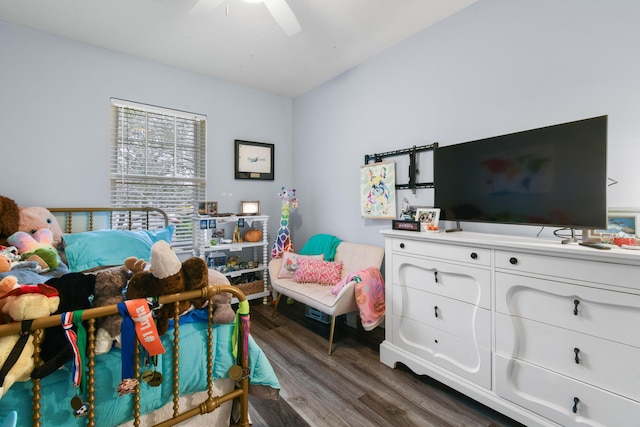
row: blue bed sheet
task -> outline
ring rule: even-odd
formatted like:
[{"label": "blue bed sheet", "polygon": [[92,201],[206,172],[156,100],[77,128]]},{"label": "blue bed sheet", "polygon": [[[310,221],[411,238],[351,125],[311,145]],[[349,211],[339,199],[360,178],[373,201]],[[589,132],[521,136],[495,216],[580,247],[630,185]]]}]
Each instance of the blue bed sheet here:
[{"label": "blue bed sheet", "polygon": [[[108,353],[96,356],[95,377],[95,414],[98,425],[102,427],[115,426],[131,419],[133,411],[133,395],[118,397],[117,388],[121,380],[121,368],[120,349],[114,348]],[[207,354],[206,350],[207,324],[200,322],[196,317],[195,321],[182,323],[180,329],[180,367],[179,387],[181,395],[206,390],[207,386],[206,372]],[[70,403],[77,390],[71,385],[71,364],[69,363],[57,371],[41,380],[41,421],[43,426],[86,426],[86,418],[75,419]],[[169,355],[173,354],[173,331],[171,330],[161,338],[167,354],[159,356],[157,371],[162,373],[164,380],[161,386],[153,387],[141,382],[141,398],[140,402],[142,414],[154,411],[172,400],[172,359]],[[14,383],[7,395],[0,399],[0,414],[16,410],[18,414],[18,426],[31,427],[32,381]],[[228,370],[234,363],[231,348],[233,325],[214,325],[214,379],[224,378],[228,377]],[[269,387],[278,391],[280,386],[274,371],[266,356],[250,335],[249,342],[250,384]]]},{"label": "blue bed sheet", "polygon": [[23,261],[16,265],[9,271],[0,273],[0,279],[1,279],[7,276],[15,276],[18,280],[18,284],[33,284],[46,283],[46,281],[52,278],[58,278],[69,273],[69,268],[63,263],[61,261],[57,269],[41,273],[38,272],[38,263],[34,261]]}]

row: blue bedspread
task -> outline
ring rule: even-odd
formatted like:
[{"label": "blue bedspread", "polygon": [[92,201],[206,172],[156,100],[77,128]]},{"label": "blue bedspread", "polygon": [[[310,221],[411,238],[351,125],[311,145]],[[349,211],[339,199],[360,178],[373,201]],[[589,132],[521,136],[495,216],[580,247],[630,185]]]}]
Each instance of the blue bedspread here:
[{"label": "blue bedspread", "polygon": [[7,276],[15,276],[18,280],[18,284],[33,284],[46,283],[46,281],[52,278],[57,278],[69,273],[69,268],[63,263],[61,261],[57,269],[43,273],[37,273],[38,262],[32,261],[23,261],[13,267],[10,271],[6,272],[0,273],[0,279],[1,279]]},{"label": "blue bedspread", "polygon": [[[99,426],[104,427],[118,425],[132,418],[133,395],[125,395],[119,398],[116,390],[121,380],[120,350],[115,348],[108,353],[96,356],[95,394],[96,402],[94,410]],[[191,323],[181,323],[180,332],[180,393],[185,394],[206,390],[207,384],[206,378],[207,354],[206,350],[207,324],[196,321]],[[75,419],[70,405],[71,398],[77,393],[71,383],[71,363],[41,380],[42,394],[41,422],[45,426],[86,426],[86,418]],[[141,414],[156,410],[172,400],[172,358],[161,354],[158,364],[158,371],[162,373],[165,379],[160,387],[152,387],[145,383],[141,384]],[[7,395],[0,399],[0,415],[16,409],[18,415],[18,426],[31,426],[31,381],[14,383]],[[214,379],[228,378],[228,369],[235,363],[231,351],[231,338],[233,329],[232,325],[214,325]],[[279,390],[280,385],[271,365],[263,352],[250,335],[249,344],[249,361],[251,370],[250,383]],[[167,354],[173,354],[173,331],[171,330],[161,338]]]}]

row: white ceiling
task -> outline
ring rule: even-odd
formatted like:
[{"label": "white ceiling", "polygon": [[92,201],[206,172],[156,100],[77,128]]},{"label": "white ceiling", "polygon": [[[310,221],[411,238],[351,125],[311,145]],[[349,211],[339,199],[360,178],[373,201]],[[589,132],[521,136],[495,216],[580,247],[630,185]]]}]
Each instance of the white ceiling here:
[{"label": "white ceiling", "polygon": [[197,0],[1,0],[0,5],[0,20],[21,25],[165,64],[201,73],[230,82],[286,96],[295,97],[325,82],[386,49],[472,4],[478,0],[287,0],[303,30],[292,36],[287,36],[277,24],[263,3],[248,3],[244,0],[226,0],[212,12],[189,14]]}]

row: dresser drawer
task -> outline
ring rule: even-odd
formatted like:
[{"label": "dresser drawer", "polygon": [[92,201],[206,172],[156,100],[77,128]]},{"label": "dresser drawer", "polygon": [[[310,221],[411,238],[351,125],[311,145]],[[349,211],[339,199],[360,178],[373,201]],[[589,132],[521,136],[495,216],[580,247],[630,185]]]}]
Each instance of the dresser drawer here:
[{"label": "dresser drawer", "polygon": [[392,314],[411,320],[412,324],[428,326],[469,341],[474,341],[479,346],[487,349],[491,349],[491,315],[489,310],[479,308],[474,305],[409,287],[403,286],[393,286],[393,301]]},{"label": "dresser drawer", "polygon": [[[491,349],[480,347],[477,342],[468,340],[448,333],[440,329],[434,328],[407,317],[393,315],[392,318],[394,335],[392,339],[393,344],[409,352],[423,361],[431,363],[488,389],[491,389]],[[487,325],[487,335],[491,334]]]},{"label": "dresser drawer", "polygon": [[473,248],[473,247],[444,244],[406,239],[394,238],[392,241],[392,250],[396,253],[404,253],[443,259],[450,261],[461,262],[471,265],[487,266],[491,266],[491,250],[484,248]]},{"label": "dresser drawer", "polygon": [[495,251],[495,263],[496,269],[510,270],[514,272],[533,273],[537,275],[550,276],[554,278],[571,280],[580,283],[590,283],[596,285],[606,285],[617,286],[640,290],[640,267],[636,266],[565,258],[504,251]]},{"label": "dresser drawer", "polygon": [[499,396],[567,427],[606,426],[635,426],[640,418],[640,403],[554,372],[519,360],[496,354],[495,358],[496,380],[495,390]]},{"label": "dresser drawer", "polygon": [[636,383],[640,378],[640,349],[589,335],[570,331],[530,320],[500,314],[496,314],[496,353],[524,361],[627,397],[640,401],[640,389]]},{"label": "dresser drawer", "polygon": [[495,276],[496,286],[496,312],[525,318],[633,346],[640,347],[640,335],[637,330],[640,317],[640,296],[553,281],[498,272]]},{"label": "dresser drawer", "polygon": [[437,260],[396,254],[393,253],[393,284],[426,291],[473,304],[487,309],[491,308],[491,275],[490,270],[449,263]]}]

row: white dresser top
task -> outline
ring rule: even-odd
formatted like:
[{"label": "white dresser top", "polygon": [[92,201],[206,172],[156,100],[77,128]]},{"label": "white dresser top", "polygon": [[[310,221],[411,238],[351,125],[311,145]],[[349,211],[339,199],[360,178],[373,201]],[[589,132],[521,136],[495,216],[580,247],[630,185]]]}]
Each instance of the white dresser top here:
[{"label": "white dresser top", "polygon": [[582,246],[575,242],[562,244],[560,239],[536,238],[462,231],[452,232],[439,231],[435,232],[415,232],[386,229],[380,231],[385,237],[435,242],[453,245],[461,245],[536,254],[550,255],[575,259],[581,259],[593,261],[623,264],[640,266],[640,250],[625,249],[614,246],[609,250],[603,250]]}]

